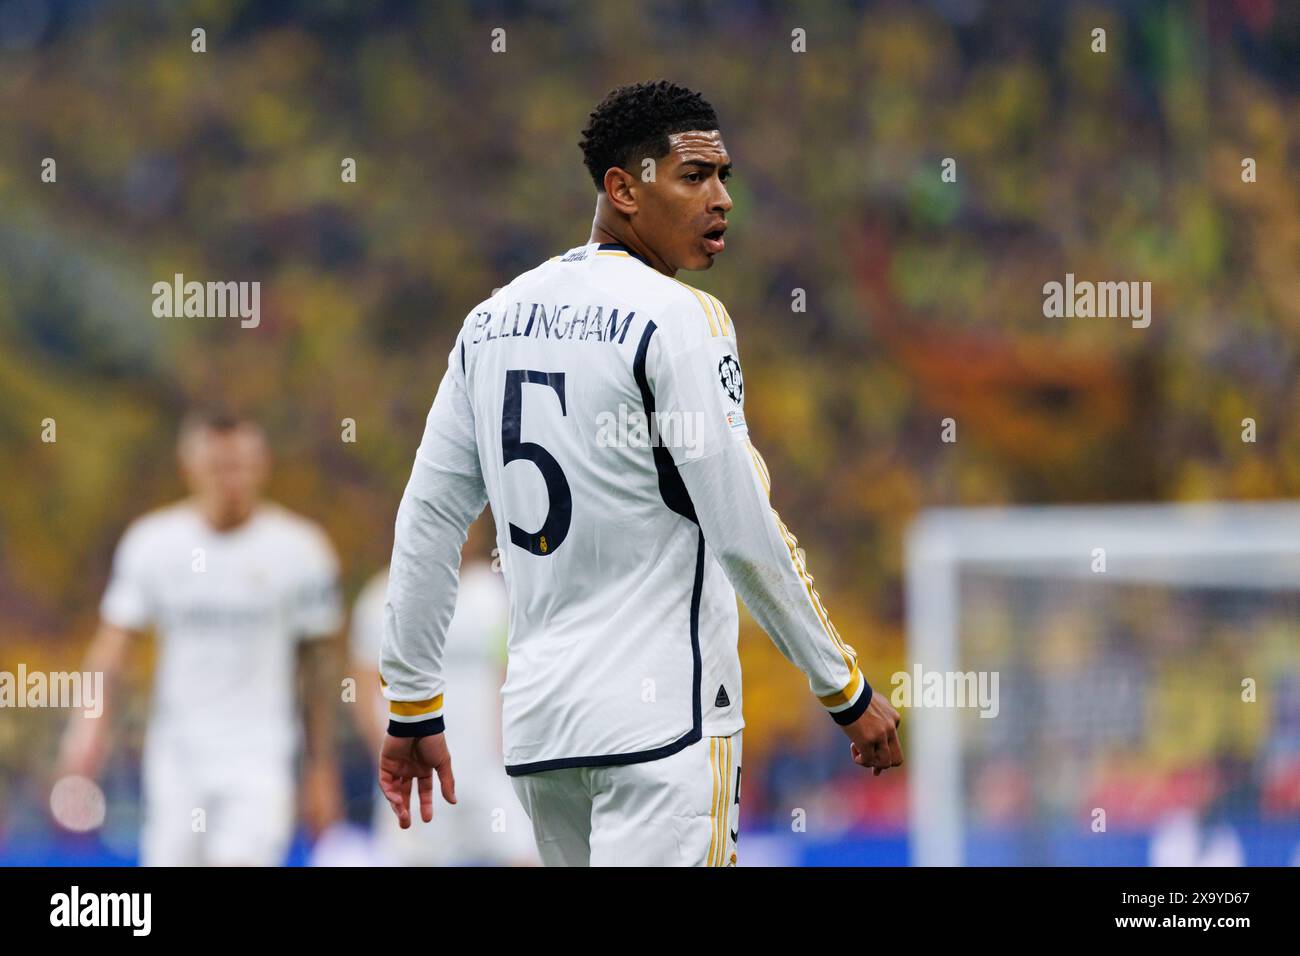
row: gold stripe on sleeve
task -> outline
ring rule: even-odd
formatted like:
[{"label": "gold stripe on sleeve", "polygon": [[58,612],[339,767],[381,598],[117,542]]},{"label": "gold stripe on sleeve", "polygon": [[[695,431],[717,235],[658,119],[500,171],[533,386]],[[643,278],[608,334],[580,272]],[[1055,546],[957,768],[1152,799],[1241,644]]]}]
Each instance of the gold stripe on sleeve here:
[{"label": "gold stripe on sleeve", "polygon": [[707,302],[702,292],[689,285],[674,278],[673,281],[675,281],[692,292],[700,303],[702,309],[705,313],[713,337],[717,337],[719,333],[716,326],[713,314],[712,308]]},{"label": "gold stripe on sleeve", "polygon": [[758,475],[765,492],[770,496],[770,479],[766,470],[765,464],[762,460],[753,444],[747,439],[747,444]]},{"label": "gold stripe on sleeve", "polygon": [[840,706],[848,703],[855,697],[863,682],[861,671],[856,662],[853,663],[849,682],[844,689],[831,695],[819,697],[820,703],[827,708]]},{"label": "gold stripe on sleeve", "polygon": [[[849,687],[853,687],[855,682],[853,674],[857,667],[856,652],[844,642],[831,622],[804,562],[798,557],[797,540],[785,525],[777,511],[772,508],[780,533],[788,548],[793,566],[805,587],[816,614],[825,632],[837,649],[850,673]],[[756,471],[766,493],[770,496],[770,476],[765,461],[752,442],[746,439]],[[859,672],[856,681],[862,680]]]},{"label": "gold stripe on sleeve", "polygon": [[390,713],[397,716],[408,717],[415,717],[433,713],[442,709],[444,695],[440,694],[431,699],[423,701],[390,701]]},{"label": "gold stripe on sleeve", "polygon": [[721,334],[725,337],[729,335],[729,316],[726,311],[725,307],[718,298],[707,293],[706,294],[715,308],[721,330]]},{"label": "gold stripe on sleeve", "polygon": [[789,531],[776,511],[772,509],[782,535],[785,540],[790,553],[792,562],[808,593],[816,614],[821,622],[825,631],[839,651],[844,662],[851,671],[856,664],[856,654],[844,643],[831,623],[804,563],[799,557],[797,550],[797,540]]}]

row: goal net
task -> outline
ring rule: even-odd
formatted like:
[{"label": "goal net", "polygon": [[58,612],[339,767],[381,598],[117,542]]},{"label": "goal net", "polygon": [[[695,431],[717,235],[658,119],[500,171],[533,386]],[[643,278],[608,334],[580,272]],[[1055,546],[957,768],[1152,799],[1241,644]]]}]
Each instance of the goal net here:
[{"label": "goal net", "polygon": [[1300,863],[1300,503],[1090,506],[939,510],[923,513],[909,532],[907,548],[907,678],[896,674],[890,693],[909,693],[903,715],[909,766],[911,862],[920,865],[1279,865]]}]

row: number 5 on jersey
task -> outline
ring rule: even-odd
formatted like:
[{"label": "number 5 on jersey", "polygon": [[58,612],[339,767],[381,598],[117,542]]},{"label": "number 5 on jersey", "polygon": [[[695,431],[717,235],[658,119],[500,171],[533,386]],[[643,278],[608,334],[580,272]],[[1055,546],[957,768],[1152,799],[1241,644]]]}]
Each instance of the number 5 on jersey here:
[{"label": "number 5 on jersey", "polygon": [[544,556],[555,552],[568,534],[572,516],[572,497],[569,483],[558,461],[541,444],[521,441],[523,384],[528,383],[549,386],[558,396],[561,417],[567,415],[565,396],[565,373],[512,369],[506,372],[502,422],[503,466],[517,460],[532,461],[543,475],[548,495],[548,512],[539,530],[534,533],[527,532],[513,523],[508,523],[511,542],[535,555]]}]

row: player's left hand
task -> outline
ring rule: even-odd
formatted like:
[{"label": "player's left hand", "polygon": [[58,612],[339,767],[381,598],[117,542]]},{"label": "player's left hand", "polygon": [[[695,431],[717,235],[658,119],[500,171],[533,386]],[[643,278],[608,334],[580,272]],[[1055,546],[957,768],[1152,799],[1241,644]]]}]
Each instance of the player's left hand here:
[{"label": "player's left hand", "polygon": [[379,779],[381,790],[398,818],[400,827],[405,830],[411,826],[410,800],[412,780],[418,781],[421,820],[426,823],[431,822],[433,814],[432,779],[435,771],[438,777],[443,798],[450,804],[456,803],[454,778],[452,772],[450,754],[443,733],[414,738],[386,736],[379,760]]},{"label": "player's left hand", "polygon": [[901,717],[881,693],[873,693],[866,710],[855,722],[840,727],[851,740],[850,752],[853,762],[865,768],[871,768],[875,777],[893,767],[901,766],[903,761],[901,747],[897,732]]}]

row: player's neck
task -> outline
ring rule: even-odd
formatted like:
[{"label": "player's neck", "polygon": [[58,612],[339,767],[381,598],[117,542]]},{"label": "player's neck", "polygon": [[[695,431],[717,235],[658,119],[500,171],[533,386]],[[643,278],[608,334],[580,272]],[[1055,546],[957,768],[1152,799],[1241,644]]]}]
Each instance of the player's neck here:
[{"label": "player's neck", "polygon": [[588,243],[613,243],[621,245],[638,255],[655,269],[670,277],[674,277],[677,270],[669,266],[661,259],[629,229],[623,228],[611,222],[606,212],[603,196],[597,201],[597,209]]},{"label": "player's neck", "polygon": [[258,509],[256,502],[250,508],[233,510],[225,508],[218,503],[206,501],[197,498],[192,500],[192,505],[207,526],[212,530],[219,533],[229,533],[237,530],[250,522]]}]

